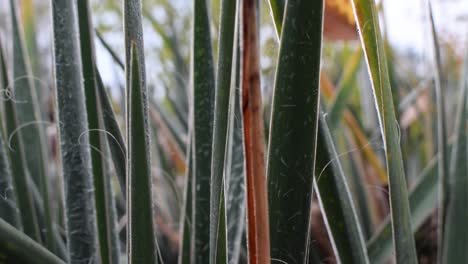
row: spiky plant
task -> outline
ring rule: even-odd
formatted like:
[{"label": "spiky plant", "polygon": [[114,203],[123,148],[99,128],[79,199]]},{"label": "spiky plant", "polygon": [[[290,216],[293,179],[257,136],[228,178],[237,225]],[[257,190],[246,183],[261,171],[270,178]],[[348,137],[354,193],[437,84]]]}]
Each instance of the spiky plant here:
[{"label": "spiky plant", "polygon": [[[34,37],[44,32],[34,30],[32,2],[11,0],[8,4],[11,23],[0,26],[0,83],[3,94],[0,107],[0,263],[181,263],[339,263],[414,263],[426,261],[443,263],[468,262],[467,233],[463,224],[468,220],[467,120],[468,55],[459,71],[460,84],[455,86],[445,65],[430,7],[429,23],[434,54],[434,74],[421,77],[425,82],[410,91],[401,88],[413,82],[395,69],[395,55],[381,31],[379,9],[372,0],[333,1],[329,0],[243,0],[191,0],[192,14],[187,15],[175,1],[124,0],[121,8],[110,0],[104,9],[122,20],[121,38],[112,41],[94,19],[103,8],[91,8],[90,0],[51,0],[51,27],[52,69],[42,68],[45,55],[40,53]],[[157,52],[144,45],[144,36],[153,29],[161,41]],[[450,117],[445,114],[447,102],[457,106],[457,116]],[[106,69],[99,62],[104,50],[113,59]],[[153,65],[156,57],[164,67],[160,75],[146,64]],[[114,68],[118,79],[108,84],[109,68]],[[434,96],[427,92],[434,78]],[[164,18],[156,16],[163,8]],[[347,44],[334,44],[340,39]],[[418,114],[427,117],[418,121]]]}]

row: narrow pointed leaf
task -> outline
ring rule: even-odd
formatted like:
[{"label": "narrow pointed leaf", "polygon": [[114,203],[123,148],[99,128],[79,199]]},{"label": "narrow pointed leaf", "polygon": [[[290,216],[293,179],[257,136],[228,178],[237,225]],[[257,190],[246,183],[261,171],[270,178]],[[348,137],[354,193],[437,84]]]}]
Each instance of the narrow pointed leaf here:
[{"label": "narrow pointed leaf", "polygon": [[120,58],[107,42],[99,32],[100,31],[95,30],[96,34],[96,35],[101,43],[111,56],[115,63],[116,62],[118,64],[119,68],[120,68],[123,70],[125,69],[125,65],[124,64]]},{"label": "narrow pointed leaf", "polygon": [[213,124],[214,98],[214,74],[212,53],[210,31],[206,0],[193,0],[194,8],[192,59],[193,93],[193,116],[194,128],[193,132],[194,142],[193,148],[195,169],[194,171],[193,190],[192,192],[194,205],[192,213],[193,213],[192,245],[195,251],[195,263],[209,263],[210,211],[210,188]]},{"label": "narrow pointed leaf", "polygon": [[[0,217],[11,225],[19,229],[20,229],[20,220],[16,210],[17,205],[15,192],[13,187],[12,174],[9,156],[7,150],[4,138],[3,125],[4,124],[0,124],[0,128],[2,132],[0,136],[0,197]],[[1,123],[3,123],[3,120],[0,120]]]},{"label": "narrow pointed leaf", "polygon": [[144,263],[157,263],[155,235],[153,226],[151,169],[149,148],[150,144],[148,117],[148,95],[146,83],[145,61],[143,39],[142,18],[141,14],[142,4],[139,0],[124,0],[123,5],[124,28],[126,57],[125,62],[127,103],[126,107],[127,143],[128,152],[127,159],[127,220],[127,248],[129,264]]},{"label": "narrow pointed leaf", "polygon": [[[1,115],[0,122],[0,195],[0,217],[11,225],[21,230],[21,219],[16,209],[18,205],[17,204],[16,191],[14,186],[12,170],[9,152],[7,148],[8,143],[4,127],[6,122],[2,118],[6,115]],[[0,89],[6,89],[8,85],[7,79],[8,79],[2,46],[0,42],[0,81],[1,79]]]},{"label": "narrow pointed leaf", "polygon": [[146,89],[141,82],[141,75],[138,49],[135,42],[132,46],[130,73],[130,86],[127,87],[128,91],[127,105],[128,109],[127,132],[127,144],[129,152],[127,159],[127,171],[128,187],[127,192],[128,236],[128,263],[132,264],[141,263],[157,263],[155,236],[153,224],[150,157],[148,148],[149,144],[149,133],[146,121],[148,117],[146,105],[144,101],[143,92]]},{"label": "narrow pointed leaf", "polygon": [[115,237],[115,223],[111,222],[113,209],[112,204],[113,198],[110,191],[110,179],[106,171],[105,143],[99,130],[103,128],[100,119],[102,114],[97,93],[97,86],[94,51],[94,45],[92,33],[92,22],[89,8],[89,4],[87,0],[81,0],[77,2],[79,26],[81,56],[83,75],[88,126],[90,130],[89,138],[92,168],[95,207],[100,255],[100,263],[119,263],[118,254],[112,254],[117,251],[112,247],[116,245],[111,239]]},{"label": "narrow pointed leaf", "polygon": [[321,120],[320,124],[322,133],[318,133],[317,144],[317,153],[321,153],[317,157],[315,172],[315,182],[319,200],[330,237],[337,259],[343,263],[369,263],[367,256],[367,252],[357,216],[357,212],[353,203],[352,197],[337,154],[334,146],[330,132],[324,120]]},{"label": "narrow pointed leaf", "polygon": [[221,4],[219,48],[218,52],[217,75],[215,91],[214,121],[213,126],[213,151],[211,164],[210,225],[210,263],[222,263],[221,260],[227,261],[226,256],[216,256],[217,250],[226,248],[226,241],[219,240],[219,234],[225,232],[225,226],[221,226],[219,222],[227,222],[219,218],[225,218],[225,214],[220,214],[221,200],[224,190],[223,185],[224,179],[224,169],[228,127],[229,98],[230,92],[234,44],[236,19],[236,6],[238,1],[226,0],[222,0]]},{"label": "narrow pointed leaf", "polygon": [[69,258],[70,263],[95,262],[97,257],[93,192],[91,190],[92,183],[91,164],[89,145],[87,117],[85,103],[79,45],[75,6],[72,0],[52,0],[52,10],[54,37],[54,55],[55,59],[56,93],[60,142],[60,149],[64,187]]},{"label": "narrow pointed leaf", "polygon": [[301,0],[287,2],[280,45],[279,59],[274,89],[270,130],[267,172],[269,197],[269,210],[271,254],[273,259],[277,259],[290,263],[305,261],[308,257],[307,252],[310,233],[310,214],[312,197],[314,168],[318,121],[320,62],[321,53],[323,1],[314,1]]},{"label": "narrow pointed leaf", "polygon": [[384,48],[379,26],[378,15],[375,3],[371,0],[353,0],[354,11],[360,34],[362,44],[371,78],[372,88],[374,94],[375,102],[385,150],[389,182],[390,203],[392,220],[392,230],[396,259],[397,263],[417,263],[417,259],[414,238],[411,231],[411,221],[406,180],[403,164],[403,160],[400,145],[400,139],[398,123],[395,113],[395,109],[393,100]]},{"label": "narrow pointed leaf", "polygon": [[430,21],[433,50],[434,68],[434,83],[436,107],[437,147],[440,157],[438,169],[439,177],[439,201],[438,218],[439,222],[438,229],[438,239],[439,245],[443,245],[441,250],[438,253],[438,260],[442,262],[444,246],[443,242],[445,235],[445,228],[446,208],[448,200],[449,190],[449,163],[447,155],[447,132],[445,116],[445,97],[442,85],[442,65],[440,52],[440,48],[434,22],[432,8],[429,0],[428,2],[428,9]]},{"label": "narrow pointed leaf", "polygon": [[123,138],[122,133],[118,124],[116,115],[112,107],[110,97],[105,90],[103,82],[98,70],[96,68],[96,78],[97,92],[99,100],[102,113],[103,125],[107,133],[110,133],[106,136],[109,146],[110,152],[112,156],[112,160],[118,180],[121,190],[123,197],[126,197],[126,156],[127,150],[125,142]]},{"label": "narrow pointed leaf", "polygon": [[29,59],[26,47],[22,25],[17,13],[16,1],[11,0],[10,3],[13,31],[13,59],[14,63],[13,72],[13,87],[15,95],[15,99],[18,103],[15,104],[19,126],[32,124],[21,131],[21,137],[26,147],[25,151],[26,165],[31,177],[39,188],[44,200],[47,201],[44,205],[44,233],[46,246],[53,251],[55,251],[52,223],[52,213],[50,207],[48,185],[47,177],[49,173],[47,169],[48,159],[48,151],[45,142],[45,136],[43,126],[37,122],[41,122],[41,116],[37,93]]},{"label": "narrow pointed leaf", "polygon": [[187,170],[185,182],[184,193],[184,203],[182,209],[181,217],[180,238],[181,243],[180,243],[178,263],[181,264],[190,264],[195,257],[192,253],[191,241],[193,224],[192,218],[193,202],[192,203],[193,177],[194,167],[192,151],[192,140],[190,140],[186,157],[187,157]]},{"label": "narrow pointed leaf", "polygon": [[224,168],[225,181],[224,185],[226,217],[226,233],[227,263],[232,264],[238,264],[240,260],[241,256],[243,237],[245,232],[246,220],[246,202],[245,179],[245,156],[243,150],[244,139],[243,136],[243,131],[240,87],[240,69],[241,71],[240,58],[241,53],[240,46],[239,30],[240,20],[236,19],[237,26],[236,31],[233,62],[230,93],[229,99],[228,130]]},{"label": "narrow pointed leaf", "polygon": [[18,126],[17,115],[15,105],[15,96],[14,92],[11,88],[7,72],[3,51],[0,54],[3,87],[9,96],[9,99],[4,101],[6,134],[8,138],[6,142],[8,146],[8,153],[10,160],[14,186],[13,190],[17,200],[20,224],[19,227],[27,235],[35,240],[40,242],[40,236],[38,223],[34,205],[31,194],[28,187],[28,181],[29,173],[27,166],[26,159],[24,155],[24,145],[20,131],[15,132]]}]

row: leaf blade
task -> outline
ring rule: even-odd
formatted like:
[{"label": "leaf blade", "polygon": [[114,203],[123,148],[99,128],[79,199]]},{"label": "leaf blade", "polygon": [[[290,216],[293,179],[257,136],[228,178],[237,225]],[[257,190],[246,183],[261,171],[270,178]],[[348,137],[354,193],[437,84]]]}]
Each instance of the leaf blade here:
[{"label": "leaf blade", "polygon": [[408,196],[404,173],[402,156],[399,141],[398,123],[396,118],[389,78],[383,43],[380,31],[375,3],[370,0],[353,0],[353,7],[360,34],[361,42],[364,50],[368,68],[370,75],[381,132],[385,149],[389,182],[392,223],[392,231],[394,235],[394,244],[397,263],[417,263],[415,244],[413,236],[407,237],[408,234],[412,234]]},{"label": "leaf blade", "polygon": [[322,20],[324,1],[287,1],[280,43],[279,60],[276,73],[271,116],[267,169],[267,173],[269,197],[269,210],[271,254],[272,258],[292,263],[301,262],[307,260],[307,255],[310,227],[310,216],[312,197],[314,168],[315,164],[318,125],[320,62],[323,24]]}]

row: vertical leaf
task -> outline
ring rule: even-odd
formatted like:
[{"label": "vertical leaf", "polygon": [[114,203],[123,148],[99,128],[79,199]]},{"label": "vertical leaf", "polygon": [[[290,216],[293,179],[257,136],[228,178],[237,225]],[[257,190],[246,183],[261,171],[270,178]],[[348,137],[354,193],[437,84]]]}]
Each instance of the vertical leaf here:
[{"label": "vertical leaf", "polygon": [[47,178],[48,174],[47,166],[48,162],[48,150],[45,141],[45,136],[43,128],[39,123],[41,119],[41,115],[36,88],[34,84],[31,67],[24,39],[24,32],[17,11],[16,1],[11,0],[10,5],[12,21],[13,35],[13,59],[14,63],[13,72],[13,85],[15,96],[18,125],[23,126],[29,125],[26,129],[22,129],[21,136],[27,151],[25,152],[26,164],[32,178],[39,188],[45,202],[44,205],[45,241],[48,248],[55,251],[55,246],[53,237],[52,216],[49,199],[48,182]]},{"label": "vertical leaf", "polygon": [[213,150],[211,162],[210,227],[210,263],[221,263],[227,260],[224,256],[215,256],[218,250],[226,247],[226,241],[220,241],[219,236],[220,232],[225,232],[225,226],[220,225],[220,218],[224,218],[226,214],[220,214],[221,198],[224,194],[223,181],[224,183],[224,169],[228,127],[229,97],[230,93],[232,68],[236,19],[236,5],[237,1],[229,0],[223,0],[221,4],[220,26],[217,71],[217,75],[215,90],[215,98],[213,132]]},{"label": "vertical leaf", "polygon": [[112,205],[113,198],[110,189],[110,179],[105,167],[107,163],[105,155],[106,151],[103,137],[99,131],[102,128],[100,104],[97,93],[97,86],[92,29],[92,23],[88,0],[81,0],[77,2],[81,55],[87,116],[88,125],[90,130],[89,139],[91,154],[95,207],[100,255],[100,263],[119,263],[118,254],[116,254],[115,243],[112,239],[116,237],[115,232],[115,223],[111,222],[113,210]]},{"label": "vertical leaf", "polygon": [[125,0],[123,4],[124,30],[126,54],[125,64],[127,95],[126,123],[127,127],[127,146],[128,150],[127,161],[127,214],[128,218],[127,237],[128,264],[145,262],[152,263],[157,263],[155,235],[153,224],[151,182],[150,154],[149,149],[150,144],[148,118],[148,105],[145,68],[141,11],[141,0]]},{"label": "vertical leaf", "polygon": [[[11,225],[19,229],[21,228],[20,216],[16,210],[17,204],[16,191],[14,187],[12,170],[10,158],[7,148],[7,139],[4,128],[5,124],[3,117],[6,115],[1,115],[0,122],[0,217]],[[3,53],[3,48],[0,42],[0,81],[1,79],[0,89],[4,89],[6,92],[8,85],[8,78],[6,66]]]},{"label": "vertical leaf", "polygon": [[190,142],[188,146],[187,156],[187,170],[185,182],[184,197],[184,202],[181,215],[180,240],[179,256],[178,263],[181,264],[190,264],[195,257],[192,253],[191,240],[193,224],[192,217],[193,204],[192,202],[193,178],[194,166],[193,159],[194,155],[192,154],[193,148],[191,147],[193,140],[189,140]]},{"label": "vertical leaf", "polygon": [[62,171],[64,179],[66,216],[69,257],[70,263],[81,263],[94,262],[97,254],[96,244],[93,194],[91,190],[91,162],[90,157],[87,118],[81,68],[78,34],[78,26],[76,20],[76,12],[74,2],[67,0],[52,0],[52,11],[54,35],[54,47],[56,86],[56,97],[58,108],[58,118],[60,141],[60,150],[62,161]]},{"label": "vertical leaf", "polygon": [[39,242],[40,242],[40,236],[38,223],[34,205],[31,194],[28,187],[28,182],[29,172],[27,168],[25,155],[24,154],[24,145],[20,131],[15,132],[18,127],[17,114],[14,103],[16,102],[15,95],[9,82],[8,77],[5,60],[1,52],[1,56],[3,87],[9,97],[9,99],[4,101],[5,115],[6,135],[8,135],[8,139],[7,143],[9,147],[8,152],[10,159],[13,178],[14,190],[16,195],[20,221],[20,226],[24,233]]},{"label": "vertical leaf", "polygon": [[386,155],[387,168],[389,177],[389,185],[393,238],[397,263],[417,263],[417,261],[414,238],[412,235],[411,228],[409,204],[401,151],[398,124],[395,113],[384,48],[379,26],[377,10],[375,4],[372,0],[353,0],[353,7],[359,30],[362,44],[371,78],[372,87]]},{"label": "vertical leaf", "polygon": [[[322,133],[319,133],[317,141],[317,153],[321,153],[317,158],[317,164],[315,170],[315,174],[319,201],[324,215],[324,219],[331,235],[331,240],[334,245],[337,257],[342,263],[369,263],[367,255],[367,250],[360,227],[357,214],[345,176],[328,127],[323,117],[320,123]],[[327,166],[331,166],[328,172]]]},{"label": "vertical leaf", "polygon": [[304,261],[308,258],[307,253],[309,237],[310,215],[313,185],[312,185],[314,169],[318,122],[320,61],[321,53],[323,1],[299,1],[287,1],[281,39],[278,66],[276,76],[272,108],[267,171],[268,175],[269,204],[270,208],[270,237],[272,258],[292,263]]},{"label": "vertical leaf", "polygon": [[248,255],[249,263],[254,264],[264,264],[270,262],[270,247],[268,213],[268,202],[267,183],[265,165],[265,150],[262,105],[260,85],[260,78],[258,16],[258,0],[244,0],[242,6],[242,51],[241,90],[244,131],[244,148],[246,164],[247,213],[248,233],[247,237],[248,241]]},{"label": "vertical leaf", "polygon": [[437,120],[436,124],[437,130],[437,148],[440,156],[438,168],[439,178],[439,201],[438,218],[439,222],[438,231],[438,239],[439,245],[442,245],[442,249],[438,253],[438,258],[440,262],[443,257],[445,229],[446,208],[449,197],[449,163],[447,155],[447,132],[445,118],[445,97],[442,88],[441,78],[442,70],[440,50],[431,7],[430,1],[428,1],[428,9],[430,21],[433,50],[433,57],[435,65],[434,74],[434,82],[436,106],[436,116]]},{"label": "vertical leaf", "polygon": [[468,82],[468,51],[465,56],[465,64],[462,74],[461,91],[457,122],[455,129],[455,140],[452,146],[449,180],[449,189],[446,198],[447,199],[444,226],[442,250],[442,263],[463,263],[468,262],[468,233],[466,228],[462,228],[467,223],[468,215],[468,131],[467,127],[468,123],[467,98]]},{"label": "vertical leaf", "polygon": [[210,31],[206,0],[193,0],[194,10],[192,60],[193,92],[193,116],[194,128],[193,132],[194,142],[193,149],[195,171],[194,169],[193,191],[192,191],[194,207],[192,212],[193,216],[192,242],[195,250],[195,263],[205,263],[209,262],[209,253],[210,219],[210,188],[213,124],[214,96],[214,75]]},{"label": "vertical leaf", "polygon": [[[333,248],[337,259],[344,263],[360,263],[355,261],[360,259],[363,250],[360,243],[355,243],[351,235],[357,227],[349,224],[355,222],[355,213],[348,186],[340,168],[335,160],[336,157],[334,147],[328,137],[329,132],[326,131],[325,122],[319,122],[319,131],[317,139],[317,158],[315,168],[315,187],[318,199],[328,231]],[[365,257],[362,261],[366,262]]]},{"label": "vertical leaf", "polygon": [[127,158],[127,175],[128,183],[127,196],[128,234],[128,263],[157,263],[155,236],[153,224],[151,182],[150,154],[148,149],[149,141],[149,131],[147,125],[147,113],[144,102],[143,91],[145,88],[141,82],[141,74],[138,48],[133,41],[131,55],[132,59],[130,69],[130,86],[127,87],[128,98],[127,99],[127,125],[127,143],[129,154]]},{"label": "vertical leaf", "polygon": [[126,157],[127,149],[114,111],[111,104],[110,97],[105,90],[103,82],[98,70],[96,68],[96,80],[97,90],[100,106],[102,113],[103,125],[107,133],[110,133],[106,136],[109,146],[110,152],[112,156],[112,160],[121,190],[123,197],[126,197]]},{"label": "vertical leaf", "polygon": [[226,218],[226,234],[227,262],[230,264],[239,264],[243,239],[245,233],[246,219],[246,209],[245,170],[245,158],[243,150],[244,139],[243,136],[243,130],[240,87],[240,69],[241,71],[240,58],[241,53],[240,44],[240,34],[239,29],[240,23],[239,19],[236,19],[236,25],[233,56],[231,82],[231,86],[229,98],[228,129],[226,148],[226,155],[224,169],[225,181],[224,185]]}]

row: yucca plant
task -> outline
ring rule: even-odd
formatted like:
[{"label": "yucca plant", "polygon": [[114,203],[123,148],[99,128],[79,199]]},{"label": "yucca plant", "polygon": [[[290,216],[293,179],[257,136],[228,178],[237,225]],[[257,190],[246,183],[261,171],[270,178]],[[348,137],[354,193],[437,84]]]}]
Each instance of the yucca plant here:
[{"label": "yucca plant", "polygon": [[[9,0],[7,11],[11,22],[0,27],[0,82],[4,97],[0,105],[0,263],[260,263],[468,263],[468,234],[463,225],[468,219],[467,120],[468,56],[464,55],[464,66],[449,68],[444,64],[451,55],[441,46],[429,4],[428,11],[435,70],[426,76],[411,76],[398,71],[394,52],[381,29],[380,7],[373,0],[212,0],[191,0],[191,13],[183,11],[185,3],[160,0],[124,0],[121,7],[112,1],[95,3],[85,0],[54,0],[50,1],[51,54],[42,55],[34,38],[45,33],[34,29],[34,10],[30,1]],[[118,24],[103,28],[99,12],[122,19],[123,31],[111,40],[107,33],[120,28]],[[145,36],[155,33],[160,42],[155,52],[151,43],[144,45]],[[445,115],[449,104],[457,106],[456,117]],[[43,58],[53,58],[52,68],[42,67]],[[104,67],[98,61],[107,55],[112,60]],[[164,66],[161,72],[154,71],[155,61]],[[114,71],[117,78],[109,84],[109,72]]]}]

